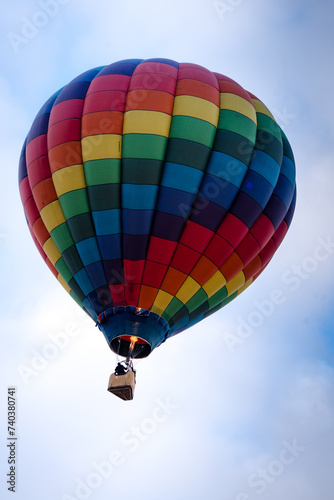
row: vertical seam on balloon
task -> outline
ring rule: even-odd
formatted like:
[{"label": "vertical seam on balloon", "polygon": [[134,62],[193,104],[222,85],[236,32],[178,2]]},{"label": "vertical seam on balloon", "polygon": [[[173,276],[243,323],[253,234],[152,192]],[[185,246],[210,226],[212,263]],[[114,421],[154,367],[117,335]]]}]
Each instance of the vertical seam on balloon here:
[{"label": "vertical seam on balloon", "polygon": [[[170,136],[169,138],[172,123],[176,92],[178,80],[179,70],[180,63],[177,62],[177,73],[175,79],[175,84],[173,92],[173,107],[171,111],[171,116],[168,133],[165,150],[164,157],[161,161],[162,163],[157,193],[156,196],[155,205],[153,210],[153,214],[150,226],[149,235],[149,239],[147,243],[146,255],[142,277],[142,281],[140,285],[139,298],[140,302],[140,295],[143,288],[143,281],[148,260],[147,256],[148,256],[150,246],[152,238],[152,231],[155,223],[157,208],[159,202],[161,191],[161,181],[164,173],[165,167],[165,162]],[[151,307],[152,307],[155,299],[154,299]],[[155,298],[159,290],[158,291],[155,296]]]},{"label": "vertical seam on balloon", "polygon": [[[95,222],[92,216],[92,210],[91,206],[89,193],[87,188],[87,184],[85,168],[85,162],[83,158],[82,147],[82,138],[90,136],[83,136],[83,129],[82,120],[84,112],[86,98],[93,81],[98,77],[101,72],[106,67],[104,66],[91,80],[88,87],[84,98],[83,103],[82,111],[80,121],[80,132],[81,138],[80,142],[82,162],[84,179],[85,179],[85,185],[86,197],[89,208],[89,214],[92,227],[94,230],[94,237],[99,254],[100,260],[101,265],[103,270],[105,280],[105,284],[100,286],[99,288],[106,287],[107,296],[111,298],[110,299],[105,308],[101,303],[101,309],[105,309],[109,308],[113,306],[113,299],[110,291],[109,286],[107,275],[103,260],[100,246],[98,240]],[[94,290],[96,293],[98,301],[99,300],[96,287]]]},{"label": "vertical seam on balloon", "polygon": [[[179,81],[179,75],[180,63],[178,63],[178,69],[176,78],[176,82],[174,94],[174,99],[172,112],[170,125],[169,130],[169,132],[171,128],[174,115],[175,102],[176,96],[176,92]],[[172,254],[160,284],[161,287],[161,285],[166,276],[168,271],[171,266],[170,265],[175,254],[177,248],[179,244],[179,241],[176,241],[176,246]],[[168,150],[168,143],[170,138],[168,135],[168,139],[165,152],[165,157],[163,161],[163,168],[162,168],[160,180],[161,180],[165,169],[165,164],[166,154]],[[192,207],[190,207],[188,215],[184,223],[184,224],[180,237],[181,237],[186,226],[186,224],[189,219]],[[159,199],[159,195],[161,191],[161,185],[159,185],[158,195],[156,205],[157,206]],[[155,211],[154,218],[155,220],[155,215],[156,213]],[[193,203],[194,205],[195,200],[195,198]],[[158,291],[158,293],[160,289],[159,287]],[[152,306],[155,303],[153,302]],[[152,226],[153,228],[153,224],[152,222]]]},{"label": "vertical seam on balloon", "polygon": [[127,304],[126,293],[126,285],[130,284],[126,282],[126,277],[124,261],[124,234],[123,230],[124,226],[123,221],[123,195],[122,191],[123,181],[123,159],[124,161],[123,152],[124,124],[124,117],[126,110],[128,99],[129,89],[131,85],[132,79],[137,68],[145,60],[139,60],[136,64],[131,75],[130,76],[125,96],[125,100],[123,112],[122,130],[121,139],[121,161],[120,182],[119,186],[120,206],[120,235],[121,257],[122,262],[123,282],[122,287],[123,285],[124,300],[123,298],[124,304],[122,305],[133,305],[131,304]]},{"label": "vertical seam on balloon", "polygon": [[[210,151],[208,157],[201,181],[199,187],[188,215],[187,221],[191,220],[191,217],[194,212],[196,204],[199,198],[199,193],[203,185],[207,171],[212,155],[212,148],[215,142],[217,133],[221,110],[220,105],[220,90],[219,81],[216,74],[212,72],[210,72],[215,78],[217,86],[217,90],[219,95],[219,102],[218,119],[216,127],[215,135],[213,139],[212,146]],[[193,271],[200,259],[203,255],[210,242],[213,240],[214,233],[210,239],[210,240],[205,248],[188,274],[189,277]],[[224,214],[223,219],[224,219],[226,214]],[[174,253],[176,252],[177,248],[176,248]],[[183,230],[181,236],[182,238]]]},{"label": "vertical seam on balloon", "polygon": [[[175,83],[173,95],[174,99],[173,103],[173,107],[171,117],[166,144],[164,156],[165,157],[161,160],[162,164],[160,174],[159,182],[155,200],[155,204],[153,209],[153,213],[148,234],[149,237],[147,242],[146,251],[146,256],[145,256],[143,272],[141,281],[140,286],[138,298],[138,304],[140,300],[140,296],[143,286],[143,282],[146,266],[148,260],[147,257],[150,246],[152,235],[152,231],[155,221],[156,214],[156,210],[159,200],[161,189],[161,181],[163,174],[165,166],[165,162],[166,154],[168,147],[169,135],[171,127],[172,121],[176,90],[178,78],[179,68],[179,63],[177,63],[177,73],[175,79]],[[145,63],[145,59],[141,62]],[[156,72],[155,74],[161,74]]]},{"label": "vertical seam on balloon", "polygon": [[[95,290],[93,284],[90,279],[86,270],[86,267],[83,262],[78,249],[77,244],[74,239],[66,217],[65,216],[58,194],[57,194],[57,198],[60,208],[65,220],[68,231],[73,241],[73,245],[77,251],[79,259],[81,263],[82,267],[81,269],[85,270],[86,276],[93,290]],[[84,167],[82,153],[82,144],[80,138],[80,153],[81,157],[82,171],[84,176],[85,184],[85,194],[87,203],[90,208],[89,198],[88,197],[86,180],[84,172]],[[79,288],[82,292],[84,296],[92,306],[92,309],[94,309],[94,304],[88,296],[81,287],[72,271],[71,273],[74,280]],[[82,109],[80,119],[80,136],[82,139],[82,115],[84,104],[85,99],[87,92],[87,90],[84,99],[83,97]],[[57,103],[59,96],[61,96],[61,92],[54,103],[50,112],[50,117],[53,108]],[[54,188],[57,193],[56,187],[53,181],[53,176],[50,169],[51,177]],[[93,223],[91,215],[90,216],[91,222],[94,229],[95,229]],[[49,147],[48,149],[48,156],[49,164],[50,166],[49,153]],[[70,81],[65,88],[72,83]],[[49,135],[49,127],[47,133]],[[95,241],[96,239],[96,232],[95,234]]]}]

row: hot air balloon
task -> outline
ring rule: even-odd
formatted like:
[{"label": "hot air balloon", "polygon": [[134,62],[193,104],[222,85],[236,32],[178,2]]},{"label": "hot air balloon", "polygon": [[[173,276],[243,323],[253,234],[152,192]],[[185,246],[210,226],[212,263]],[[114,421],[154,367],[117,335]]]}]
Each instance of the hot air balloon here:
[{"label": "hot air balloon", "polygon": [[22,149],[19,171],[20,194],[31,235],[45,262],[61,284],[94,321],[104,335],[111,350],[126,359],[109,381],[109,390],[126,399],[133,398],[134,380],[133,358],[145,358],[160,344],[222,308],[246,289],[264,270],[285,236],[293,216],[296,196],[294,157],[287,138],[266,106],[256,97],[230,78],[195,64],[177,62],[167,59],[131,59],[92,69],[80,75],[49,98],[36,116]]}]

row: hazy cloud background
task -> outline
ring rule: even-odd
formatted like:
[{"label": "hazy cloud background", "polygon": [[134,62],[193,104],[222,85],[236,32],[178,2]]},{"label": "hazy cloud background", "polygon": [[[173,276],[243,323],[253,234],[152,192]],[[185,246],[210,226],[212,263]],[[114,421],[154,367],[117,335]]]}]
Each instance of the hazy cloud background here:
[{"label": "hazy cloud background", "polygon": [[[7,387],[17,387],[17,500],[111,499],[130,494],[141,500],[200,500],[204,498],[230,500],[333,499],[334,489],[332,476],[334,445],[334,410],[333,273],[334,269],[333,190],[333,41],[332,24],[334,9],[332,2],[253,0],[106,1],[70,0],[20,1],[4,3],[0,22],[2,74],[0,78],[1,202],[0,238],[1,300],[1,383],[0,448],[1,498],[12,498],[7,490]],[[186,333],[169,340],[148,358],[137,363],[137,387],[134,401],[125,403],[106,392],[106,383],[116,361],[101,334],[72,301],[45,266],[30,238],[18,193],[17,170],[22,143],[37,112],[50,95],[86,69],[132,57],[165,57],[199,64],[232,78],[256,95],[270,108],[291,142],[296,159],[298,192],[296,212],[289,233],[267,270],[238,300]]]}]

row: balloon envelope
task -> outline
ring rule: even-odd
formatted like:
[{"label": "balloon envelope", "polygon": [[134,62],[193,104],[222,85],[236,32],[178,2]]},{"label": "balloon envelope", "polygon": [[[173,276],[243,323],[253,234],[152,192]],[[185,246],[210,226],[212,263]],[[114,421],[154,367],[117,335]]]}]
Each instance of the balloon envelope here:
[{"label": "balloon envelope", "polygon": [[224,306],[246,289],[265,268],[285,236],[293,215],[296,195],[294,158],[288,140],[270,112],[262,102],[231,79],[197,65],[163,59],[121,61],[85,72],[53,95],[37,114],[22,150],[19,172],[21,198],[31,234],[44,260],[62,285],[98,325],[113,350],[126,356],[132,337],[136,337],[134,356],[143,357],[168,338],[186,329]]}]

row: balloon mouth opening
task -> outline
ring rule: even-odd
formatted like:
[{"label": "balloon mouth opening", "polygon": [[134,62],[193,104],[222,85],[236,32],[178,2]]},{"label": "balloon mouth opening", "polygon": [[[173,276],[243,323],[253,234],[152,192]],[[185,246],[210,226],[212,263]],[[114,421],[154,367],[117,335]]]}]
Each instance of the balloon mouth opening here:
[{"label": "balloon mouth opening", "polygon": [[[127,335],[122,335],[116,337],[111,340],[110,344],[110,348],[117,354],[124,357],[127,357],[129,353],[131,344],[131,337]],[[133,347],[132,353],[131,357],[137,359],[147,357],[151,353],[152,349],[150,343],[140,337],[136,337],[137,339]]]},{"label": "balloon mouth opening", "polygon": [[160,316],[148,310],[134,306],[121,306],[103,311],[97,319],[97,325],[104,335],[112,351],[119,355],[124,357],[141,358],[147,357],[156,347],[166,340],[169,332],[169,324]]}]

